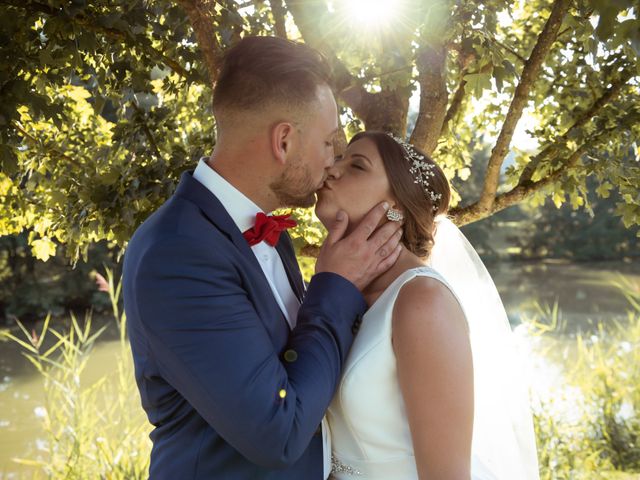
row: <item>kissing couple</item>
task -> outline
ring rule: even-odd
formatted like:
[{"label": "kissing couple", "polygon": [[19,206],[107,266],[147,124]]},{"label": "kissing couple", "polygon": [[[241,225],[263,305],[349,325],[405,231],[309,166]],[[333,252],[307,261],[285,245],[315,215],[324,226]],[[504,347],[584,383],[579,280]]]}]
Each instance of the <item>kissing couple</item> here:
[{"label": "kissing couple", "polygon": [[[384,132],[365,131],[354,135],[342,157],[334,157],[334,140],[339,131],[337,106],[331,88],[330,70],[323,56],[305,45],[273,37],[245,37],[226,53],[212,96],[218,137],[211,157],[200,160],[194,171],[184,173],[174,195],[137,229],[126,250],[123,277],[128,330],[142,405],[153,427],[149,477],[154,480],[269,479],[295,480],[352,479],[408,480],[425,479],[526,480],[538,478],[532,418],[504,309],[492,280],[471,246],[447,217],[451,189],[440,167],[417,148]],[[296,224],[286,216],[270,214],[282,207],[312,207],[328,231],[309,284],[303,282],[287,229]]]}]

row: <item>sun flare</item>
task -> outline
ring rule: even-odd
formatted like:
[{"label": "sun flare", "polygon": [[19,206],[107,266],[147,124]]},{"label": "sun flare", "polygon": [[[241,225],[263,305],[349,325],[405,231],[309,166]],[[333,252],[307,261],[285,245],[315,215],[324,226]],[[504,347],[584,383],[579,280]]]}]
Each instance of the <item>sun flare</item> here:
[{"label": "sun flare", "polygon": [[380,25],[390,21],[394,16],[401,0],[345,0],[345,5],[350,17],[354,23],[358,23],[366,27],[372,27]]}]

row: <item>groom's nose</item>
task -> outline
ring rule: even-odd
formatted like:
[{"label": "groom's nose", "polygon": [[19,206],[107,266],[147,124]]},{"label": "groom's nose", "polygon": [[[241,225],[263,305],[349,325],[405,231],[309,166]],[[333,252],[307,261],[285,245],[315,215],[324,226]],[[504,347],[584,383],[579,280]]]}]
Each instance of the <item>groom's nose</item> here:
[{"label": "groom's nose", "polygon": [[333,166],[336,158],[334,154],[334,148],[331,148],[330,151],[325,160],[325,168],[329,168]]}]

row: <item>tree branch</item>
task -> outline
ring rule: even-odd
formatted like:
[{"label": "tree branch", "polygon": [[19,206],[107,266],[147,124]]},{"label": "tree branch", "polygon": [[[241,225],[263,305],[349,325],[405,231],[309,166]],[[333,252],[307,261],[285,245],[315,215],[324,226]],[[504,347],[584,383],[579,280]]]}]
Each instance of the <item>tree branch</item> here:
[{"label": "tree branch", "polygon": [[494,37],[490,39],[497,45],[510,53],[518,60],[523,64],[527,62],[527,59],[525,58],[516,51],[511,47],[507,45],[502,43]]},{"label": "tree branch", "polygon": [[70,157],[54,148],[50,148],[41,141],[33,136],[22,127],[18,122],[14,120],[11,124],[23,137],[27,139],[38,148],[44,150],[48,154],[58,158],[62,159],[80,169],[84,168],[82,164],[75,159]]},{"label": "tree branch", "polygon": [[274,20],[276,35],[282,38],[286,39],[287,37],[285,22],[285,16],[286,12],[284,8],[282,0],[270,0],[271,8]]},{"label": "tree branch", "polygon": [[447,129],[449,124],[457,114],[461,107],[465,94],[465,87],[467,82],[463,77],[468,73],[465,71],[461,71],[460,82],[454,94],[450,105],[446,113],[442,126],[440,134],[441,136],[445,133]]},{"label": "tree branch", "polygon": [[161,155],[154,137],[147,124],[144,120],[144,111],[137,105],[137,101],[133,100],[130,102],[137,114],[141,119],[141,124],[143,131],[155,153],[158,159],[162,159],[162,155]]},{"label": "tree branch", "polygon": [[419,112],[415,127],[411,136],[411,143],[422,149],[427,155],[431,155],[435,149],[442,131],[447,112],[448,93],[446,85],[446,61],[447,53],[443,45],[424,45],[419,51],[416,61],[418,72],[418,79],[420,86],[420,103]]},{"label": "tree branch", "polygon": [[487,212],[491,211],[499,184],[500,170],[508,151],[516,127],[528,100],[530,92],[544,60],[556,38],[564,17],[570,5],[571,0],[555,0],[552,10],[543,30],[539,36],[535,46],[523,69],[520,81],[517,86],[510,107],[495,145],[492,150],[485,176],[484,188],[478,203],[478,208]]},{"label": "tree branch", "polygon": [[248,0],[244,2],[239,2],[237,6],[238,10],[246,8],[254,5],[255,4],[255,0]]},{"label": "tree branch", "polygon": [[[561,163],[560,167],[549,175],[537,181],[516,185],[512,190],[496,196],[489,211],[480,208],[479,202],[463,207],[458,207],[450,210],[449,214],[455,223],[460,226],[477,221],[494,214],[510,206],[522,202],[547,186],[559,180],[568,172],[576,166],[582,156],[591,148],[606,140],[607,136],[619,130],[619,126],[617,125],[600,131],[595,135],[587,140],[565,159]],[[620,124],[624,125],[635,121],[637,113],[632,111],[620,120]]]},{"label": "tree branch", "polygon": [[334,145],[334,154],[337,156],[343,154],[346,149],[348,144],[344,127],[341,120],[339,115],[338,122],[338,130],[335,138],[333,143]]},{"label": "tree branch", "polygon": [[[470,46],[464,47],[466,35],[466,33],[456,49],[457,55],[457,60],[459,71],[459,82],[448,109],[447,109],[440,133],[440,137],[446,132],[450,123],[460,110],[466,92],[465,88],[467,83],[465,76],[470,73],[469,70],[471,63],[476,59],[477,53]],[[465,22],[469,24],[469,11],[461,17]],[[446,48],[450,49],[452,45],[448,44]]]},{"label": "tree branch", "polygon": [[209,77],[209,83],[212,87],[217,80],[218,72],[223,50],[218,41],[216,35],[213,22],[214,14],[209,7],[210,3],[206,0],[177,0],[185,11],[189,19],[193,29],[207,69]]},{"label": "tree branch", "polygon": [[[123,42],[133,47],[138,48],[166,65],[175,72],[184,77],[188,77],[192,74],[176,61],[169,57],[163,52],[149,45],[143,46],[136,43],[134,38],[130,36],[125,32],[117,29],[96,25],[94,21],[85,15],[76,15],[68,17],[72,22],[79,26],[92,31]],[[47,5],[36,2],[30,2],[26,4],[19,0],[2,0],[0,4],[20,9],[33,14],[39,13],[49,16],[56,16],[63,12],[61,9],[56,9]]]},{"label": "tree branch", "polygon": [[521,174],[518,184],[523,185],[530,181],[536,169],[544,159],[548,158],[553,152],[555,147],[561,143],[565,143],[573,132],[583,126],[594,117],[595,117],[602,108],[616,98],[624,86],[625,86],[632,76],[631,72],[626,70],[621,77],[617,80],[592,104],[590,108],[581,114],[570,128],[552,144],[548,146],[539,153],[526,165]]},{"label": "tree branch", "polygon": [[461,226],[480,220],[496,213],[510,206],[514,205],[523,201],[550,184],[561,178],[573,166],[587,150],[590,145],[584,144],[563,162],[563,166],[548,176],[536,182],[530,182],[525,185],[518,185],[508,192],[496,196],[489,212],[480,209],[478,203],[473,204],[466,207],[451,209],[449,213],[456,225]]},{"label": "tree branch", "polygon": [[328,59],[333,68],[336,92],[343,102],[359,117],[363,119],[367,117],[369,101],[376,95],[367,91],[360,80],[352,75],[343,63],[339,60],[326,40],[327,36],[320,28],[321,23],[317,20],[327,13],[325,1],[311,0],[286,0],[286,4],[300,32],[306,43],[323,53]]}]

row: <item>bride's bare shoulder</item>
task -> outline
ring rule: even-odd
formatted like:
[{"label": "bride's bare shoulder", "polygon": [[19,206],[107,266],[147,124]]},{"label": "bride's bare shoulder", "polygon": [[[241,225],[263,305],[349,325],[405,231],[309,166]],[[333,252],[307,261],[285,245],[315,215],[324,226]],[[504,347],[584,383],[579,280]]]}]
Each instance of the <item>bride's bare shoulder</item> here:
[{"label": "bride's bare shoulder", "polygon": [[437,279],[432,277],[419,275],[404,284],[398,294],[393,310],[393,324],[394,338],[398,335],[411,335],[422,332],[431,336],[436,334],[436,336],[454,334],[458,332],[467,333],[467,323],[463,312],[455,296],[447,286]]}]

